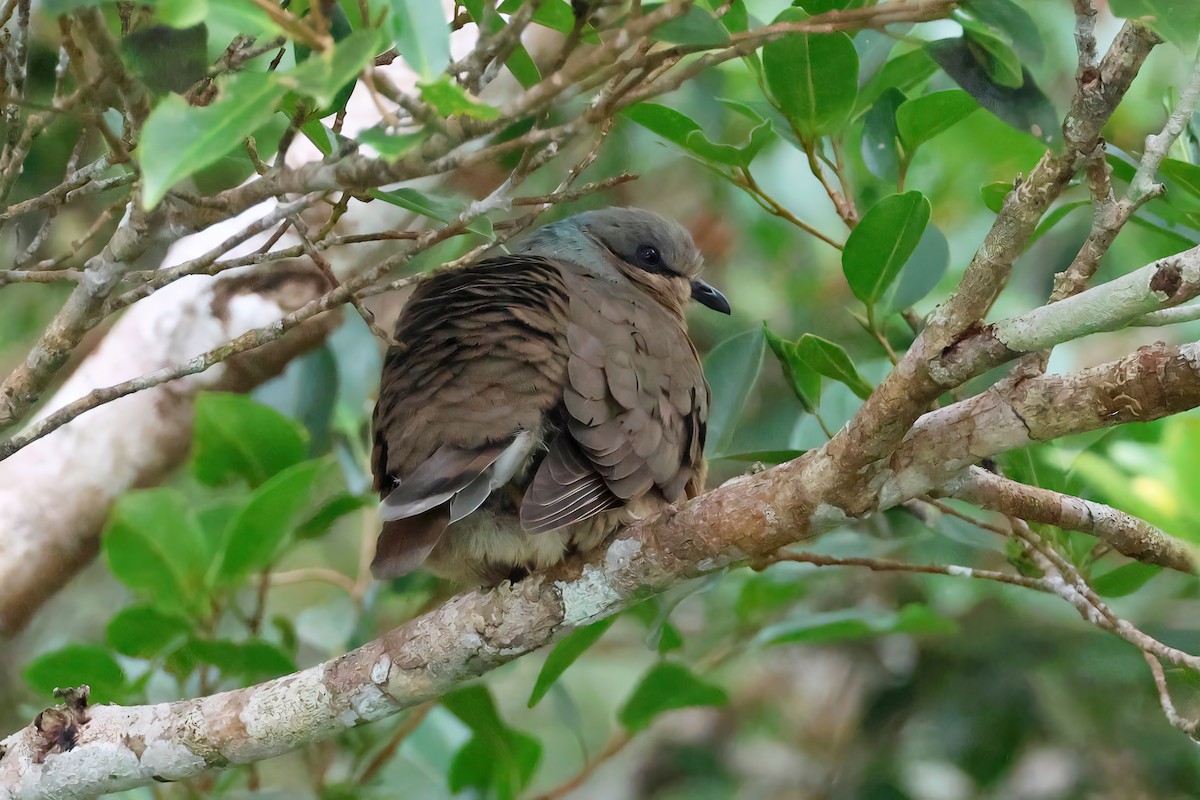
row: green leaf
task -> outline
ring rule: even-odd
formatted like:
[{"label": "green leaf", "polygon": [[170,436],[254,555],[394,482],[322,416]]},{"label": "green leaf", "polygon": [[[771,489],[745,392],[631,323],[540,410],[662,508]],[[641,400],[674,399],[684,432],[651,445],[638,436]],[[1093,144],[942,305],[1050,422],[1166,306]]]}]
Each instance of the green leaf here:
[{"label": "green leaf", "polygon": [[209,559],[207,544],[185,497],[174,489],[159,488],[125,493],[115,503],[102,537],[102,546],[112,574],[126,586],[165,609],[202,610],[206,601],[200,594],[205,566]]},{"label": "green leaf", "polygon": [[180,97],[170,94],[156,105],[143,127],[140,143],[136,151],[143,177],[142,205],[147,209],[153,209],[176,183],[220,159],[270,120],[286,89],[273,74],[242,72],[218,81],[220,88],[218,99],[207,107],[193,107]]},{"label": "green leaf", "polygon": [[754,128],[747,143],[741,146],[714,143],[706,137],[698,123],[675,109],[652,103],[640,103],[623,110],[623,115],[660,136],[694,153],[704,160],[717,163],[744,167],[749,165],[758,152],[773,138],[770,123],[763,121]]},{"label": "green leaf", "polygon": [[[543,0],[533,14],[532,21],[537,24],[565,34],[570,33],[574,27],[576,19],[571,5],[565,0]],[[504,0],[497,9],[501,13],[507,14],[515,12],[526,0]],[[594,35],[584,37],[585,42],[594,40]]]},{"label": "green leaf", "polygon": [[199,481],[215,486],[241,477],[252,487],[259,486],[272,476],[305,459],[307,450],[303,428],[283,415],[242,395],[227,393],[204,393],[197,398],[192,460],[192,469]]},{"label": "green leaf", "polygon": [[121,610],[109,622],[106,628],[106,640],[113,649],[126,656],[149,659],[185,643],[194,630],[192,622],[185,616],[150,605],[134,605]]},{"label": "green leaf", "polygon": [[166,25],[176,28],[187,28],[198,25],[204,21],[209,11],[207,0],[158,0],[155,4],[155,16]]},{"label": "green leaf", "polygon": [[435,81],[422,83],[418,83],[422,97],[439,115],[446,117],[462,115],[482,120],[493,120],[499,118],[501,112],[498,108],[479,101],[468,94],[466,90],[445,75]]},{"label": "green leaf", "polygon": [[279,83],[291,90],[314,99],[321,108],[335,106],[340,99],[343,105],[348,96],[347,87],[353,88],[358,76],[378,51],[379,31],[368,28],[357,30],[324,51],[311,53],[292,69],[277,75]]},{"label": "green leaf", "polygon": [[860,88],[853,117],[858,117],[869,108],[889,89],[905,92],[918,86],[930,78],[937,71],[937,65],[923,49],[917,49],[898,56],[887,62]]},{"label": "green leaf", "polygon": [[306,520],[295,529],[294,535],[297,540],[316,538],[327,533],[334,523],[342,517],[355,513],[371,506],[377,501],[377,497],[372,495],[339,494],[326,502]]},{"label": "green leaf", "polygon": [[761,371],[766,342],[760,329],[756,328],[725,340],[710,351],[703,361],[704,371],[712,389],[705,452],[710,455],[724,452],[731,442],[743,408]]},{"label": "green leaf", "polygon": [[820,374],[845,384],[860,398],[865,399],[872,393],[872,387],[857,371],[847,353],[840,345],[812,334],[804,334],[797,343],[797,353],[800,359],[813,370]]},{"label": "green leaf", "polygon": [[1116,568],[1089,581],[1092,587],[1099,595],[1110,598],[1123,597],[1134,593],[1162,571],[1162,567],[1142,563],[1134,562]]},{"label": "green leaf", "polygon": [[242,642],[193,638],[181,648],[173,653],[168,660],[169,666],[179,674],[189,674],[197,665],[204,664],[218,668],[224,677],[245,681],[261,681],[295,672],[298,668],[294,660],[278,646],[260,639]]},{"label": "green leaf", "polygon": [[766,341],[775,355],[787,381],[807,413],[815,414],[820,401],[820,375],[808,367],[800,357],[797,343],[785,340],[770,330],[764,321],[763,331]]},{"label": "green leaf", "polygon": [[383,159],[393,163],[404,157],[423,144],[429,137],[429,132],[423,129],[417,131],[401,133],[389,133],[379,127],[373,127],[362,131],[357,136],[357,140],[375,149]]},{"label": "green leaf", "polygon": [[672,662],[663,661],[651,667],[619,712],[618,719],[632,733],[645,729],[658,715],[670,710],[699,706],[719,706],[728,703],[728,697],[724,690],[700,679],[684,665]]},{"label": "green leaf", "polygon": [[896,112],[896,123],[900,138],[909,156],[921,145],[964,119],[979,108],[979,104],[966,92],[959,90],[946,90],[911,99],[900,105]]},{"label": "green leaf", "polygon": [[[450,198],[405,187],[389,191],[372,190],[371,195],[391,204],[447,224],[456,219],[467,207],[466,203]],[[495,239],[494,230],[490,220],[485,216],[481,216],[468,225],[467,229],[489,239]]]},{"label": "green leaf", "polygon": [[[804,140],[811,141],[819,136],[835,132],[845,124],[856,102],[858,79],[858,56],[852,41],[844,32],[825,34],[797,33],[766,44],[763,49],[763,65],[768,86],[781,110]],[[805,13],[796,9],[789,9],[780,14],[776,21],[802,21],[808,17]]]},{"label": "green leaf", "polygon": [[915,249],[901,270],[894,293],[888,303],[888,308],[900,312],[921,300],[935,288],[948,269],[950,256],[949,244],[944,234],[934,225],[928,225],[922,235]]},{"label": "green leaf", "polygon": [[451,765],[448,780],[451,791],[458,792],[471,787],[507,800],[513,798],[532,781],[543,748],[537,740],[506,725],[500,717],[490,693],[485,687],[475,684],[442,697],[442,705],[467,725],[474,735],[456,754]]},{"label": "green leaf", "polygon": [[268,13],[253,3],[242,0],[207,0],[208,10],[206,22],[209,26],[220,25],[245,35],[275,37],[286,33]]},{"label": "green leaf", "polygon": [[791,605],[800,599],[807,593],[808,587],[802,576],[794,573],[783,574],[777,569],[771,569],[750,576],[743,584],[734,607],[737,614],[742,620],[753,620]]},{"label": "green leaf", "polygon": [[861,147],[861,151],[864,163],[872,175],[888,183],[894,183],[898,181],[901,156],[899,145],[899,135],[896,120],[897,109],[906,102],[905,94],[895,89],[887,89],[865,115]]},{"label": "green leaf", "polygon": [[987,208],[994,213],[999,213],[1002,209],[1005,199],[1013,187],[1012,182],[1000,181],[987,184],[980,188],[980,193],[984,203]]},{"label": "green leaf", "polygon": [[1166,198],[1169,202],[1190,213],[1200,211],[1200,166],[1172,158],[1164,158],[1159,168],[1167,190]]},{"label": "green leaf", "polygon": [[804,643],[811,644],[854,640],[901,633],[947,635],[958,629],[954,622],[938,615],[927,606],[919,604],[905,605],[899,612],[883,612],[854,609],[820,613],[810,613],[764,628],[755,638],[759,644],[770,645]]},{"label": "green leaf", "polygon": [[962,19],[961,22],[967,43],[975,49],[976,58],[996,84],[1018,90],[1024,83],[1023,67],[1020,59],[1012,47],[1011,42],[987,27],[974,21]]},{"label": "green leaf", "polygon": [[449,25],[441,3],[424,0],[390,0],[391,13],[388,22],[390,32],[402,57],[423,81],[430,81],[443,72],[451,62]]},{"label": "green leaf", "polygon": [[196,24],[180,29],[163,25],[156,25],[133,32],[121,41],[121,56],[135,75],[153,91],[182,93],[207,75],[208,63],[207,45],[208,31],[204,24]]},{"label": "green leaf", "polygon": [[[725,27],[710,12],[694,4],[684,15],[669,20],[655,29],[653,35],[658,40],[677,44],[710,46],[726,44],[730,37]],[[643,13],[652,13],[661,3],[643,5]]]},{"label": "green leaf", "polygon": [[1179,46],[1190,56],[1196,53],[1197,40],[1200,36],[1200,5],[1192,0],[1111,0],[1109,5],[1114,15],[1121,17],[1139,19],[1158,33],[1165,39]]},{"label": "green leaf", "polygon": [[926,228],[931,212],[931,206],[927,198],[917,190],[885,197],[869,209],[847,239],[842,255],[843,270],[850,288],[858,299],[869,306],[876,304],[884,295],[914,251]]},{"label": "green leaf", "polygon": [[336,466],[326,459],[317,459],[296,464],[278,473],[257,488],[230,525],[218,573],[225,583],[232,583],[246,575],[264,568],[273,562],[291,533],[308,511],[324,502],[323,494],[328,491],[329,478]]},{"label": "green leaf", "polygon": [[87,684],[90,688],[89,703],[111,702],[119,697],[125,684],[125,675],[121,667],[107,650],[97,645],[81,644],[72,644],[38,657],[26,665],[22,673],[25,680],[39,695],[50,696],[56,688],[72,688]]},{"label": "green leaf", "polygon": [[1058,206],[1044,216],[1027,243],[1027,248],[1030,247],[1055,226],[1077,209],[1091,206],[1092,202],[1088,200],[1076,200]]},{"label": "green leaf", "polygon": [[588,649],[592,646],[615,621],[617,616],[612,616],[574,631],[556,645],[544,662],[528,701],[528,707],[532,708],[537,705],[563,673]]},{"label": "green leaf", "polygon": [[961,37],[957,39],[943,39],[927,43],[925,47],[928,53],[956,83],[978,101],[979,105],[1016,129],[1032,135],[1041,143],[1057,146],[1061,143],[1061,117],[1027,70],[1023,70],[1023,80],[1020,89],[1004,86],[994,81],[988,73],[987,66],[980,62],[975,50],[966,39]]},{"label": "green leaf", "polygon": [[1039,66],[1044,60],[1044,44],[1034,19],[1030,14],[1011,0],[966,0],[961,7],[981,22],[1006,35],[1008,41],[1025,62]]}]

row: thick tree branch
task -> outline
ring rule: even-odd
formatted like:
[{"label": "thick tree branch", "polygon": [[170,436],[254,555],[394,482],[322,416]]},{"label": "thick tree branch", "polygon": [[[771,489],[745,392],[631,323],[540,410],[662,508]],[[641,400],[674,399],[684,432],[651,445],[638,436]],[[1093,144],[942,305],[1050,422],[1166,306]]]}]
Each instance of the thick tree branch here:
[{"label": "thick tree branch", "polygon": [[[113,404],[0,463],[0,611],[0,637],[14,634],[40,605],[95,556],[99,532],[113,500],[131,487],[154,483],[184,457],[190,440],[193,399],[202,390],[244,391],[278,373],[291,358],[321,341],[334,319],[319,320],[249,359],[167,386],[159,386]],[[118,322],[101,343],[49,402],[52,409],[120,376],[169,365],[287,313],[326,290],[322,276],[302,264],[276,266],[269,278],[259,274],[220,280],[194,278],[175,285],[140,304]]]},{"label": "thick tree branch", "polygon": [[1121,554],[1149,564],[1155,564],[1186,572],[1195,572],[1198,564],[1198,554],[1195,549],[1144,521],[1110,506],[1049,490],[1018,483],[977,467],[970,467],[961,480],[946,487],[948,494],[978,506],[1028,521],[1052,525],[1061,529],[1087,533],[1108,544]]},{"label": "thick tree branch", "polygon": [[[845,480],[823,448],[766,472],[734,480],[677,509],[621,532],[597,557],[489,591],[468,592],[351,653],[299,673],[256,686],[189,701],[138,707],[99,706],[91,710],[74,749],[58,751],[32,725],[3,741],[6,753],[0,761],[0,799],[79,798],[163,780],[180,779],[208,768],[261,760],[429,700],[468,680],[546,644],[576,628],[619,611],[682,580],[768,557],[786,544],[807,539],[848,520],[828,499],[839,497]],[[894,459],[896,470],[879,492],[886,507],[934,490],[955,477],[975,459],[1026,444],[1032,438],[1051,438],[1200,405],[1200,343],[1177,348],[1147,348],[1125,359],[1071,375],[1033,377],[1014,389],[1005,402],[986,394],[925,416]],[[1148,400],[1144,412],[1132,410],[1137,397]]]},{"label": "thick tree branch", "polygon": [[830,454],[844,474],[861,476],[861,482],[848,481],[842,506],[855,512],[876,504],[869,488],[871,466],[887,458],[921,414],[948,387],[930,371],[930,363],[955,346],[961,337],[978,325],[1005,284],[1017,257],[1022,253],[1041,216],[1096,147],[1100,131],[1128,89],[1149,52],[1160,41],[1156,35],[1136,23],[1126,23],[1096,70],[1095,80],[1081,83],[1063,126],[1067,152],[1057,155],[1047,153],[1027,178],[1015,185],[957,288],[946,303],[940,306],[904,357],[862,407],[852,422],[830,443]]}]

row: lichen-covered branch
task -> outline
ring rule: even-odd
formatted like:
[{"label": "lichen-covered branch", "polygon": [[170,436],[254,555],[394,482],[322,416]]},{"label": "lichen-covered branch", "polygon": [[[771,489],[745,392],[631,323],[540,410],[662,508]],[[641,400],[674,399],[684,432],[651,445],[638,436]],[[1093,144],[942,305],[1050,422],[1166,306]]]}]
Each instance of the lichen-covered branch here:
[{"label": "lichen-covered branch", "polygon": [[[469,592],[340,658],[271,682],[195,700],[141,707],[100,706],[89,710],[74,747],[66,750],[32,725],[6,739],[0,765],[0,799],[79,798],[162,780],[179,779],[209,768],[261,760],[429,700],[474,677],[533,650],[578,627],[617,612],[684,579],[771,556],[782,546],[809,538],[849,520],[835,504],[846,480],[822,448],[779,467],[732,481],[668,513],[621,532],[598,557],[585,564],[573,563],[494,590]],[[878,493],[883,508],[938,489],[979,458],[1026,444],[1030,439],[1051,438],[1200,405],[1200,344],[1176,348],[1148,348],[1120,361],[1065,376],[1040,376],[1024,382],[1005,399],[986,394],[925,416],[893,460],[893,471]],[[1113,628],[1117,634],[1135,641],[1134,632]]]}]

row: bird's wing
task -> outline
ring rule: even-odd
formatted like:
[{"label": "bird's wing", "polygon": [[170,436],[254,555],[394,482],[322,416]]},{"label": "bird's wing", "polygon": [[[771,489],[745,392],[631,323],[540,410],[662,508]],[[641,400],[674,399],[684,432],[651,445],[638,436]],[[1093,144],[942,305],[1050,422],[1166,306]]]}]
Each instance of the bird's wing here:
[{"label": "bird's wing", "polygon": [[563,274],[571,297],[570,316],[566,334],[569,350],[566,385],[563,394],[567,421],[538,470],[522,502],[521,521],[527,532],[543,532],[579,521],[651,492],[670,503],[695,494],[703,480],[703,449],[709,397],[699,358],[681,322],[651,297],[634,288],[610,284],[590,275],[567,272]]},{"label": "bird's wing", "polygon": [[418,287],[402,312],[395,334],[400,345],[387,353],[374,420],[373,470],[386,527],[377,547],[375,575],[389,578],[420,566],[448,524],[472,512],[522,467],[540,440],[546,414],[560,403],[568,353],[565,332],[568,302],[558,269],[551,262],[529,257],[513,256],[489,260],[470,268],[434,274]]}]

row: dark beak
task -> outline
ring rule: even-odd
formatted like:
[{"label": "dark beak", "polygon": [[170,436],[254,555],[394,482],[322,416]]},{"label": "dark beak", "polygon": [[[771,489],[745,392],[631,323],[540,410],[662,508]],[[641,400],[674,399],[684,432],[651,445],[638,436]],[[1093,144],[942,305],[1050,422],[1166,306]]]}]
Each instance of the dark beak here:
[{"label": "dark beak", "polygon": [[691,284],[691,295],[694,300],[711,309],[726,314],[731,314],[731,307],[725,296],[719,291],[701,279],[692,279]]}]

